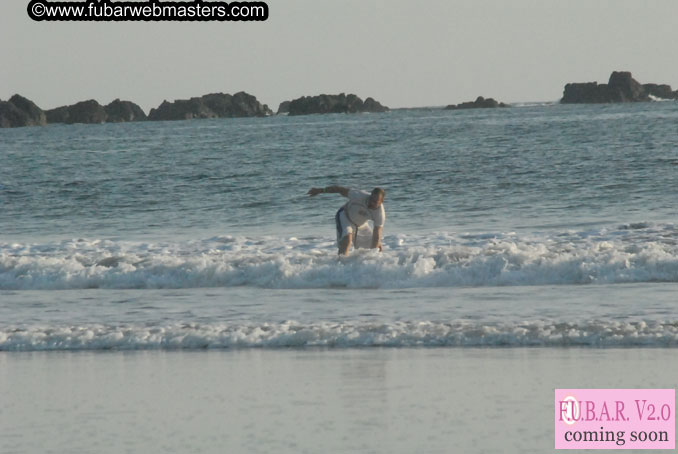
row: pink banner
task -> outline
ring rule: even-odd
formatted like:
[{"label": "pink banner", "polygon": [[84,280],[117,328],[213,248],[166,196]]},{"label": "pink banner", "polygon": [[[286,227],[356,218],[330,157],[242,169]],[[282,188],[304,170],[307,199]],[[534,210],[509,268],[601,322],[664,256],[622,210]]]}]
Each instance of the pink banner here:
[{"label": "pink banner", "polygon": [[555,449],[675,449],[675,389],[555,389]]}]

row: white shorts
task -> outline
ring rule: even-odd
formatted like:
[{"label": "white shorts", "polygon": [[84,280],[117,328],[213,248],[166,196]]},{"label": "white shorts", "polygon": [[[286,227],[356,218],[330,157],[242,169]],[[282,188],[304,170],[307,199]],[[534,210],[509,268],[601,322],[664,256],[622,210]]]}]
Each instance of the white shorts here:
[{"label": "white shorts", "polygon": [[337,211],[335,218],[336,223],[337,243],[338,247],[343,238],[349,235],[353,235],[353,244],[354,248],[370,248],[372,240],[372,229],[369,224],[369,222],[364,224],[361,226],[357,226],[350,222],[343,207]]},{"label": "white shorts", "polygon": [[343,207],[337,211],[335,216],[337,239],[338,244],[345,236],[355,234],[357,229],[355,225],[350,222]]}]

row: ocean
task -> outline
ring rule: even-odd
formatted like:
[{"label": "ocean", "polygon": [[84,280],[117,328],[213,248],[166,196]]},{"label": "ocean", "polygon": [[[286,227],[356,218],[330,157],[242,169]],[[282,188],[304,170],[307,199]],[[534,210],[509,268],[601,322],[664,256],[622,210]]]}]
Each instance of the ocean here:
[{"label": "ocean", "polygon": [[[584,387],[676,387],[675,370],[664,368],[678,345],[678,231],[675,202],[678,191],[678,105],[675,101],[611,105],[526,104],[506,109],[447,111],[439,109],[396,110],[383,114],[329,115],[37,127],[0,130],[0,391],[6,402],[0,413],[1,452],[386,452],[542,452],[553,447],[553,389]],[[343,202],[340,194],[305,195],[310,188],[336,184],[366,190],[386,188],[383,252],[359,249],[343,259],[337,256],[334,215]],[[527,426],[508,431],[505,421],[518,414]],[[513,408],[505,398],[530,400],[528,407]]]}]

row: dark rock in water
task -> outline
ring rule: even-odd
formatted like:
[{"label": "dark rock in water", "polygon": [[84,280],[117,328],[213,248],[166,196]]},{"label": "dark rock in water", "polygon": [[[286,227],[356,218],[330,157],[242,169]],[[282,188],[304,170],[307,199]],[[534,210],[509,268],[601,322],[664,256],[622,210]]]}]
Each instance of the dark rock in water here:
[{"label": "dark rock in water", "polygon": [[57,108],[46,111],[47,123],[51,124],[54,123],[67,123],[69,116],[69,106],[63,106]]},{"label": "dark rock in water", "polygon": [[106,122],[124,122],[143,121],[147,119],[146,115],[138,105],[129,101],[122,101],[118,98],[104,107],[107,117]]},{"label": "dark rock in water", "polygon": [[69,107],[69,114],[68,123],[81,123],[92,124],[103,123],[107,120],[107,115],[104,108],[96,100],[90,100],[86,101],[80,102]]},{"label": "dark rock in water", "polygon": [[363,112],[371,112],[376,113],[385,112],[389,110],[389,109],[381,104],[372,97],[368,97],[364,102],[363,107]]},{"label": "dark rock in water", "polygon": [[0,101],[0,128],[7,128],[27,126],[27,118],[26,114],[16,107],[13,103],[6,101]]},{"label": "dark rock in water", "polygon": [[76,104],[43,111],[31,101],[18,95],[13,96],[9,101],[0,102],[0,127],[13,127],[59,123],[73,124],[78,123],[128,122],[149,120],[177,120],[197,118],[236,117],[248,117],[273,115],[267,105],[260,104],[255,97],[244,92],[240,92],[233,95],[217,93],[187,100],[178,100],[172,103],[165,101],[156,109],[152,109],[148,117],[136,103],[117,99],[104,107],[94,100],[83,101]]},{"label": "dark rock in water", "polygon": [[565,85],[563,97],[560,103],[607,103],[612,102],[607,85],[605,84],[600,85],[596,82],[589,82],[587,83],[569,83]]},{"label": "dark rock in water", "polygon": [[643,88],[648,95],[663,99],[678,99],[678,91],[672,91],[671,85],[663,84],[657,84],[649,83],[647,84],[643,84]]},{"label": "dark rock in water", "polygon": [[234,95],[218,93],[205,95],[199,98],[192,98],[188,100],[177,100],[172,103],[165,101],[156,109],[152,109],[149,115],[149,120],[179,120],[203,118],[248,117],[259,117],[271,115],[272,113],[268,106],[260,104],[255,97],[244,92],[239,92]]},{"label": "dark rock in water", "polygon": [[226,115],[219,115],[223,117],[260,117],[269,116],[273,114],[270,108],[265,104],[263,105],[257,101],[256,97],[245,92],[239,92],[233,95],[232,100],[231,107]]},{"label": "dark rock in water", "polygon": [[192,98],[188,100],[177,100],[171,103],[165,100],[157,109],[151,109],[148,119],[154,121],[181,120],[199,118],[215,118],[216,114],[209,109],[200,98]]},{"label": "dark rock in water", "polygon": [[649,98],[645,92],[642,85],[633,78],[631,72],[618,72],[616,71],[612,73],[608,82],[608,88],[612,97],[615,100],[612,102],[633,102],[648,101]]},{"label": "dark rock in water", "polygon": [[568,83],[565,87],[563,97],[560,103],[608,103],[631,102],[645,102],[651,100],[650,95],[660,98],[667,99],[678,99],[678,92],[672,92],[670,86],[666,85],[648,84],[642,85],[632,77],[630,72],[615,71],[611,75],[607,84],[597,84],[596,82],[580,83]]},{"label": "dark rock in water", "polygon": [[306,96],[290,101],[289,108],[289,115],[327,114],[332,113],[357,113],[362,105],[362,100],[359,107],[357,104],[358,97],[354,95],[347,96],[343,93],[336,95],[329,95],[323,94],[316,96]]},{"label": "dark rock in water", "polygon": [[449,110],[465,109],[482,108],[498,108],[509,107],[505,103],[499,102],[492,98],[485,98],[481,96],[478,96],[475,101],[470,102],[466,102],[456,105],[449,105],[444,109]]},{"label": "dark rock in water", "polygon": [[9,102],[13,104],[21,111],[25,113],[28,119],[28,123],[27,126],[41,126],[46,125],[46,116],[43,110],[30,100],[17,94],[16,94],[10,98]]},{"label": "dark rock in water", "polygon": [[46,112],[48,123],[63,123],[72,124],[76,123],[93,124],[104,123],[107,119],[107,115],[104,107],[94,100],[88,100],[69,106],[65,106],[50,110]]},{"label": "dark rock in water", "polygon": [[384,112],[389,110],[387,107],[383,106],[372,98],[365,102],[360,98],[354,94],[348,94],[342,93],[337,95],[329,95],[323,94],[316,96],[306,96],[290,101],[288,105],[289,115],[327,114],[334,113],[351,113],[374,112]]},{"label": "dark rock in water", "polygon": [[13,96],[9,101],[0,101],[0,128],[35,126],[41,126],[46,124],[46,117],[44,111],[31,101],[17,94]]},{"label": "dark rock in water", "polygon": [[[210,94],[202,96],[200,99],[205,107],[207,108],[206,113],[212,117],[233,117],[234,116],[233,95],[218,93],[216,94]],[[251,116],[249,115],[236,115],[239,116]]]},{"label": "dark rock in water", "polygon": [[285,101],[281,103],[280,104],[277,113],[278,114],[288,114],[289,112],[290,101]]}]

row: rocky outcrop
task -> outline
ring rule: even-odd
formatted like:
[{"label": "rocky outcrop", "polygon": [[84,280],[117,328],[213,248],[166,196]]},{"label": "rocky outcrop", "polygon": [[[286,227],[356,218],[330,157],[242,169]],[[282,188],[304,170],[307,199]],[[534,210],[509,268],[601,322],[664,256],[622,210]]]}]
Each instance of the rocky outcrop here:
[{"label": "rocky outcrop", "polygon": [[569,83],[565,86],[563,96],[560,103],[609,103],[632,102],[644,102],[653,100],[650,96],[665,99],[678,99],[678,92],[671,91],[671,87],[667,85],[648,84],[642,85],[632,77],[631,72],[615,71],[611,75],[607,84],[598,84],[597,82],[577,83]]},{"label": "rocky outcrop", "polygon": [[40,126],[45,125],[47,121],[44,111],[31,101],[15,93],[8,101],[0,101],[0,127],[5,128],[11,127]]},{"label": "rocky outcrop", "polygon": [[565,85],[563,96],[560,103],[606,103],[613,102],[606,84],[599,85],[597,82],[589,82],[585,83],[569,83]]},{"label": "rocky outcrop", "polygon": [[0,101],[0,127],[4,128],[17,127],[27,126],[25,114],[18,109],[15,105],[10,102],[6,101]]},{"label": "rocky outcrop", "polygon": [[611,75],[608,82],[608,88],[615,101],[612,102],[629,102],[648,101],[649,99],[642,85],[633,78],[631,72],[619,72],[615,71]]},{"label": "rocky outcrop", "polygon": [[105,112],[107,117],[105,122],[113,122],[115,123],[124,122],[143,121],[147,119],[146,115],[138,105],[129,101],[123,101],[117,99],[104,107]]},{"label": "rocky outcrop", "polygon": [[149,120],[154,121],[177,120],[182,120],[198,118],[215,118],[217,115],[210,111],[204,104],[200,98],[192,98],[188,100],[177,100],[171,103],[165,100],[159,107],[150,111],[149,116]]},{"label": "rocky outcrop", "polygon": [[202,97],[205,103],[210,109],[216,113],[219,118],[246,117],[263,117],[272,115],[273,113],[266,104],[262,105],[256,97],[245,92],[239,92],[231,96],[227,94],[209,94]]},{"label": "rocky outcrop", "polygon": [[327,114],[334,113],[351,113],[374,112],[384,112],[390,110],[370,97],[364,101],[354,94],[348,94],[343,93],[336,95],[330,95],[322,94],[318,96],[306,96],[289,101],[287,106],[289,115]]},{"label": "rocky outcrop", "polygon": [[288,114],[289,112],[290,101],[285,101],[281,103],[280,104],[277,113],[276,112],[277,115],[282,114]]},{"label": "rocky outcrop", "polygon": [[364,102],[363,107],[363,112],[369,112],[376,113],[385,112],[389,110],[389,109],[381,104],[372,97],[368,97]]},{"label": "rocky outcrop", "polygon": [[18,95],[13,96],[9,101],[0,101],[0,127],[12,127],[63,123],[67,124],[84,123],[128,122],[150,120],[179,120],[197,118],[260,117],[272,115],[272,111],[265,105],[260,104],[255,97],[244,92],[240,92],[233,95],[217,93],[187,100],[178,100],[172,103],[165,101],[156,109],[152,109],[148,117],[138,105],[132,102],[117,99],[104,107],[94,100],[85,101],[44,111],[29,100]]},{"label": "rocky outcrop", "polygon": [[449,105],[444,109],[449,110],[465,109],[482,108],[498,108],[509,107],[505,103],[499,102],[492,98],[485,98],[481,96],[478,96],[475,101],[470,102],[466,102],[456,105]]},{"label": "rocky outcrop", "polygon": [[46,111],[47,122],[51,124],[54,123],[66,123],[69,117],[69,106],[63,106],[58,108],[57,108]]},{"label": "rocky outcrop", "polygon": [[642,85],[647,95],[652,96],[656,98],[663,99],[669,99],[678,100],[678,90],[672,92],[671,86],[666,84],[657,84],[650,83]]},{"label": "rocky outcrop", "polygon": [[107,118],[107,114],[103,106],[94,100],[89,100],[80,102],[70,106],[64,106],[54,109],[48,110],[46,113],[48,123],[60,123],[73,124],[77,123],[92,124],[97,124],[106,122]]},{"label": "rocky outcrop", "polygon": [[15,105],[18,109],[26,114],[28,123],[27,125],[34,126],[41,126],[46,124],[46,117],[45,112],[30,100],[17,94],[16,94],[10,98],[9,102]]},{"label": "rocky outcrop", "polygon": [[185,100],[177,100],[171,103],[165,100],[157,109],[152,109],[148,118],[153,121],[164,120],[180,120],[206,118],[260,117],[272,115],[272,111],[267,106],[259,103],[255,97],[244,92],[240,92],[233,95],[220,93],[210,94]]}]

